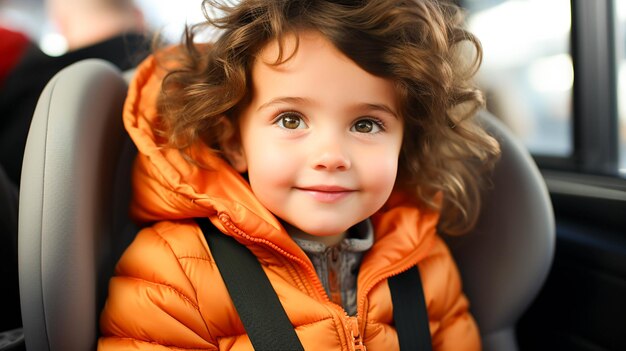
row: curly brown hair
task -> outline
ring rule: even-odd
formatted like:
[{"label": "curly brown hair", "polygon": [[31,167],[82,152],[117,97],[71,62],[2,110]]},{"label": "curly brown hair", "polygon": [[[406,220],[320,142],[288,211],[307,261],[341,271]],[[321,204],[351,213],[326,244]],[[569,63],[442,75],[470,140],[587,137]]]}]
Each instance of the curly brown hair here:
[{"label": "curly brown hair", "polygon": [[[499,154],[499,144],[483,130],[473,116],[484,105],[483,96],[471,80],[480,66],[482,51],[479,41],[463,27],[463,11],[451,2],[437,0],[243,0],[232,6],[218,0],[203,0],[203,10],[207,21],[186,29],[181,50],[161,57],[167,60],[176,60],[178,67],[167,74],[158,103],[162,123],[160,127],[167,145],[184,151],[199,138],[219,153],[221,143],[237,133],[238,111],[249,101],[251,92],[250,72],[257,54],[269,41],[277,40],[280,46],[286,36],[304,30],[318,31],[356,64],[371,74],[392,80],[396,86],[405,130],[399,164],[397,188],[414,194],[420,203],[431,208],[441,207],[442,213],[439,230],[449,234],[461,234],[472,228],[477,219],[480,207],[480,192],[485,173],[491,169]],[[210,45],[199,45],[193,40],[209,27],[220,30],[218,39]],[[276,65],[287,61],[294,53],[284,53],[282,47]],[[443,194],[443,203],[438,206],[437,194]]]}]

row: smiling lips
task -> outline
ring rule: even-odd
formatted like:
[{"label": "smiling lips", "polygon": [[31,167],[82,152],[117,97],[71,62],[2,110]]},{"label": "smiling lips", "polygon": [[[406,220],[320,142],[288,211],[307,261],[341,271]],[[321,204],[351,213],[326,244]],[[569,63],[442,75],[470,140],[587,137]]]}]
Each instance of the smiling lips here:
[{"label": "smiling lips", "polygon": [[338,186],[312,186],[310,187],[296,187],[296,189],[304,192],[308,194],[313,197],[316,201],[327,203],[331,203],[339,201],[346,197],[355,191],[355,190],[350,189]]}]

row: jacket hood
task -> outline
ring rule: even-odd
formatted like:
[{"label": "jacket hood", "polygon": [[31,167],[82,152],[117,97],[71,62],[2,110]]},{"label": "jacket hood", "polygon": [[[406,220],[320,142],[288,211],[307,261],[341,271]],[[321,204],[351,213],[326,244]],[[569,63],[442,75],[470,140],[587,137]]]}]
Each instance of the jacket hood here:
[{"label": "jacket hood", "polygon": [[[196,143],[190,151],[198,162],[189,162],[178,150],[166,148],[158,144],[159,138],[152,129],[159,119],[156,104],[165,72],[153,55],[139,65],[131,82],[123,113],[124,126],[138,149],[138,155],[133,168],[132,177],[133,198],[131,205],[131,215],[137,222],[142,223],[164,220],[173,220],[200,217],[212,217],[223,213],[228,214],[232,222],[245,227],[240,229],[251,233],[257,230],[265,232],[281,232],[281,226],[277,219],[256,200],[247,182],[230,165],[201,142]],[[247,223],[257,223],[251,229]]]},{"label": "jacket hood", "polygon": [[[243,232],[250,241],[263,240],[268,241],[282,250],[307,261],[306,256],[289,237],[276,217],[261,205],[254,195],[247,181],[226,162],[200,141],[191,147],[190,152],[198,162],[190,162],[177,150],[159,146],[158,137],[151,127],[159,121],[156,103],[165,71],[161,64],[157,62],[154,56],[150,56],[139,65],[131,82],[123,113],[124,125],[139,152],[132,171],[132,192],[131,215],[138,223],[208,217],[221,231],[234,236]],[[372,217],[376,243],[370,253],[376,253],[377,260],[393,262],[411,252],[412,259],[419,259],[432,243],[439,214],[435,211],[420,210],[408,197],[395,192],[384,207]],[[386,243],[383,249],[379,242]]]}]

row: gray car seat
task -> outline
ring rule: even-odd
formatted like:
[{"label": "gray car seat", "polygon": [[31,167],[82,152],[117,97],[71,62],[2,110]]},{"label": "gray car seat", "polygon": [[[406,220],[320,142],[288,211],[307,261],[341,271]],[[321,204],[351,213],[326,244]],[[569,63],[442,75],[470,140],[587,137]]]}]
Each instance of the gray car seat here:
[{"label": "gray car seat", "polygon": [[529,153],[504,124],[483,110],[480,114],[486,128],[500,143],[502,155],[492,175],[493,187],[483,192],[484,202],[476,228],[466,236],[446,238],[460,269],[464,284],[464,289],[470,300],[472,312],[480,327],[484,350],[517,350],[515,327],[517,322],[541,289],[547,277],[554,256],[555,234],[554,214],[550,198],[544,181]]},{"label": "gray car seat", "polygon": [[67,67],[61,71],[48,83],[41,96],[34,114],[26,146],[22,174],[19,210],[19,273],[22,314],[27,350],[88,350],[95,349],[98,332],[97,327],[99,312],[104,303],[107,285],[117,259],[136,231],[127,214],[130,190],[129,173],[135,150],[123,128],[121,119],[123,102],[127,91],[127,82],[117,68],[104,60],[90,59]]},{"label": "gray car seat", "polygon": [[[90,350],[96,347],[98,315],[104,301],[108,279],[121,252],[136,231],[127,216],[129,189],[129,171],[134,151],[122,127],[121,112],[127,84],[121,72],[106,62],[95,60],[86,60],[68,67],[55,76],[43,92],[35,113],[28,139],[21,182],[19,226],[20,277],[23,324],[28,350]],[[528,154],[502,125],[484,111],[481,117],[502,143],[503,155],[494,173],[494,188],[488,191],[478,228],[468,236],[449,240],[464,279],[465,289],[472,303],[472,309],[481,329],[485,350],[516,350],[514,327],[517,320],[536,295],[545,279],[552,260],[554,241],[554,228],[552,210],[545,186],[536,166]]]}]

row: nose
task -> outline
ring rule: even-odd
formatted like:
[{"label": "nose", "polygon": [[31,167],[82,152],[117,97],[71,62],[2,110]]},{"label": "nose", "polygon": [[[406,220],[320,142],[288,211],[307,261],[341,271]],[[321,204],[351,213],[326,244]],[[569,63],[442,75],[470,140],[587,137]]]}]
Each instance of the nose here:
[{"label": "nose", "polygon": [[345,171],[351,168],[351,161],[347,151],[340,139],[335,136],[324,136],[319,142],[314,145],[315,149],[313,155],[312,162],[312,166],[315,170],[326,171]]}]

